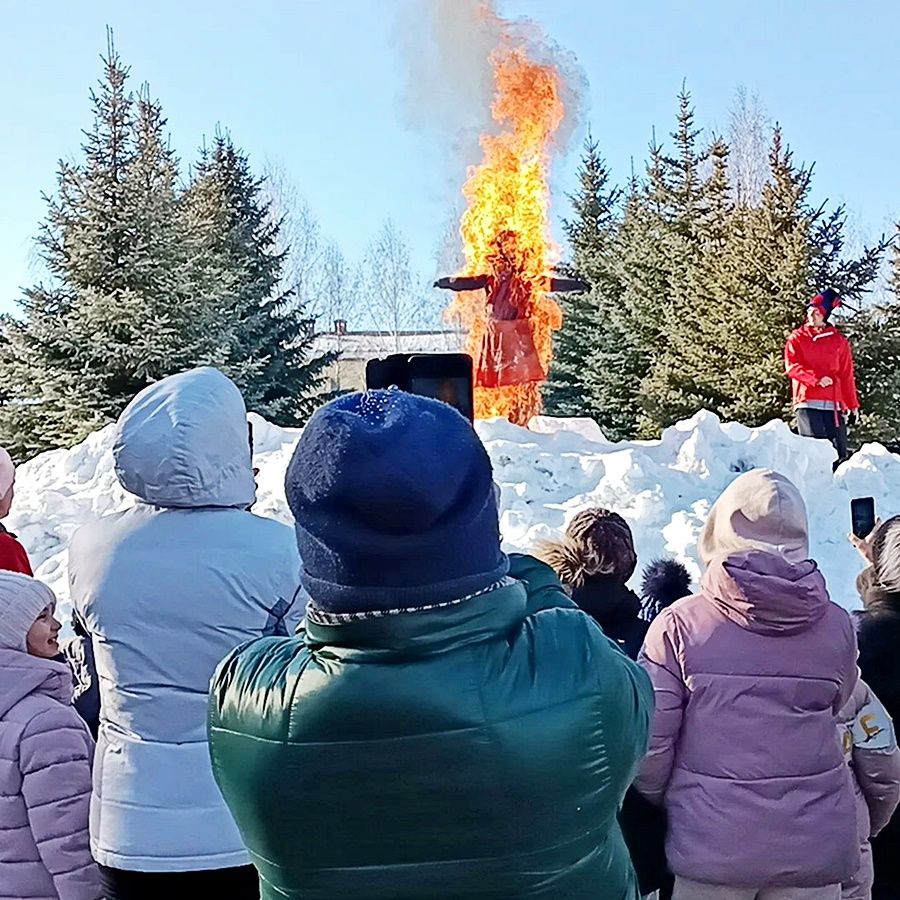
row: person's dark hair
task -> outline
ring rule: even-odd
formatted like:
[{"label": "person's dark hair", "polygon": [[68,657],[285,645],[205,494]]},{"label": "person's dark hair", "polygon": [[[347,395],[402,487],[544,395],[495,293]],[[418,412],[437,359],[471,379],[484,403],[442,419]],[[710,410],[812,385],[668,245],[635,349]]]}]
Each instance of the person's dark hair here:
[{"label": "person's dark hair", "polygon": [[691,578],[685,566],[675,560],[665,559],[655,559],[643,571],[641,587],[642,617],[651,622],[661,612],[678,600],[690,594]]},{"label": "person's dark hair", "polygon": [[880,591],[886,594],[900,595],[900,516],[895,516],[880,524],[874,536],[872,546],[873,574],[875,584]]},{"label": "person's dark hair", "polygon": [[554,569],[562,584],[570,589],[580,588],[591,578],[599,576],[614,577],[625,583],[634,572],[637,562],[632,533],[625,519],[617,513],[601,508],[591,508],[580,512],[573,518],[561,540],[544,542],[538,549],[538,556]]}]

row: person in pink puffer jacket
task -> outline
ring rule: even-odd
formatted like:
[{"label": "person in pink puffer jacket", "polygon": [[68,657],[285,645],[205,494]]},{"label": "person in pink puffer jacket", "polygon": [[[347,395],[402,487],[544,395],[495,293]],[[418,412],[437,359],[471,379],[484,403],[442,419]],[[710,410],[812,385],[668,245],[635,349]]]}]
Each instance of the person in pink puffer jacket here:
[{"label": "person in pink puffer jacket", "polygon": [[853,773],[861,854],[860,865],[852,877],[843,883],[842,900],[870,900],[874,881],[874,868],[870,840],[887,825],[900,801],[900,756],[892,720],[884,707],[865,682],[860,678],[850,699],[840,714],[840,730],[845,758]]},{"label": "person in pink puffer jacket", "polygon": [[0,571],[0,832],[0,899],[24,900],[97,900],[102,896],[98,871],[89,851],[88,819],[93,741],[72,705],[72,675],[67,665],[51,659],[60,652],[57,639],[61,624],[54,618],[55,598],[49,587],[25,575]]},{"label": "person in pink puffer jacket", "polygon": [[851,771],[843,755],[837,720],[858,683],[856,636],[848,613],[830,601],[822,574],[808,556],[808,527],[805,505],[797,489],[787,478],[771,471],[757,470],[737,477],[713,506],[699,542],[699,554],[706,568],[699,594],[677,602],[653,620],[640,659],[655,685],[656,707],[649,752],[636,779],[636,788],[650,800],[664,805],[668,813],[667,858],[676,878],[674,900],[838,900],[842,882],[855,874],[861,858]]}]

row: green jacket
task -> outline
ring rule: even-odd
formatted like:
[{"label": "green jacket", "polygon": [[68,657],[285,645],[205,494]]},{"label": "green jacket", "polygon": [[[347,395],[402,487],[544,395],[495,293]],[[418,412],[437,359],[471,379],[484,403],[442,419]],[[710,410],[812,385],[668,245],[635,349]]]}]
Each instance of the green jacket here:
[{"label": "green jacket", "polygon": [[615,814],[646,746],[654,699],[648,678],[569,600],[549,568],[529,557],[513,557],[511,574],[517,581],[442,608],[378,616],[326,626],[307,620],[295,638],[262,638],[235,650],[220,664],[211,685],[209,730],[214,773],[261,875],[262,899],[421,900],[425,898],[565,898],[569,900],[635,900],[636,881]]}]

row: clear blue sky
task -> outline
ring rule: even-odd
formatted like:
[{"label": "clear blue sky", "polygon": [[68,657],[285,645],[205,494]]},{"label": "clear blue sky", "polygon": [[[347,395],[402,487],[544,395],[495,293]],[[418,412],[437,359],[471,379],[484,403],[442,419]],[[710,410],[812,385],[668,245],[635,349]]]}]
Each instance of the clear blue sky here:
[{"label": "clear blue sky", "polygon": [[[406,67],[394,39],[397,0],[208,0],[139,2],[94,0],[6,0],[0,44],[0,310],[10,310],[21,285],[29,283],[32,240],[44,211],[40,193],[53,190],[57,158],[77,154],[82,130],[90,124],[88,91],[100,74],[106,24],[113,26],[118,50],[132,70],[134,87],[146,80],[164,106],[176,150],[186,162],[220,122],[257,162],[278,159],[307,199],[325,231],[354,257],[389,215],[410,240],[417,265],[427,277],[449,203],[448,184],[460,182],[431,141],[403,126],[398,103]],[[847,3],[842,0],[752,0],[601,3],[594,0],[498,0],[502,13],[539,20],[551,38],[577,56],[589,80],[588,119],[616,176],[626,179],[633,158],[641,166],[654,125],[660,135],[672,129],[676,94],[684,78],[694,95],[700,124],[724,130],[737,86],[756,92],[803,161],[816,160],[816,198],[846,202],[863,236],[878,234],[900,215],[900,180],[897,163],[900,140],[900,4],[893,0]],[[555,213],[563,215],[577,157],[577,145],[554,171]]]}]

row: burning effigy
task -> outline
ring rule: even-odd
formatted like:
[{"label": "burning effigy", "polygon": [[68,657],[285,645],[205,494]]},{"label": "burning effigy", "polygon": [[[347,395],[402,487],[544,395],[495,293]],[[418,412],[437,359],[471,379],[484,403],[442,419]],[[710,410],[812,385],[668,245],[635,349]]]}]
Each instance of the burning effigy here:
[{"label": "burning effigy", "polygon": [[502,46],[491,55],[496,92],[490,113],[501,130],[481,136],[482,162],[470,169],[463,191],[468,205],[460,224],[466,270],[455,276],[438,279],[436,286],[458,292],[447,311],[449,317],[457,319],[467,334],[467,351],[474,357],[475,413],[477,418],[505,417],[524,426],[542,408],[541,385],[546,381],[552,357],[552,335],[562,324],[562,311],[548,293],[589,290],[589,285],[577,279],[556,277],[552,273],[558,254],[549,235],[549,175],[552,141],[565,116],[560,73],[555,66],[530,59],[524,46]]}]

